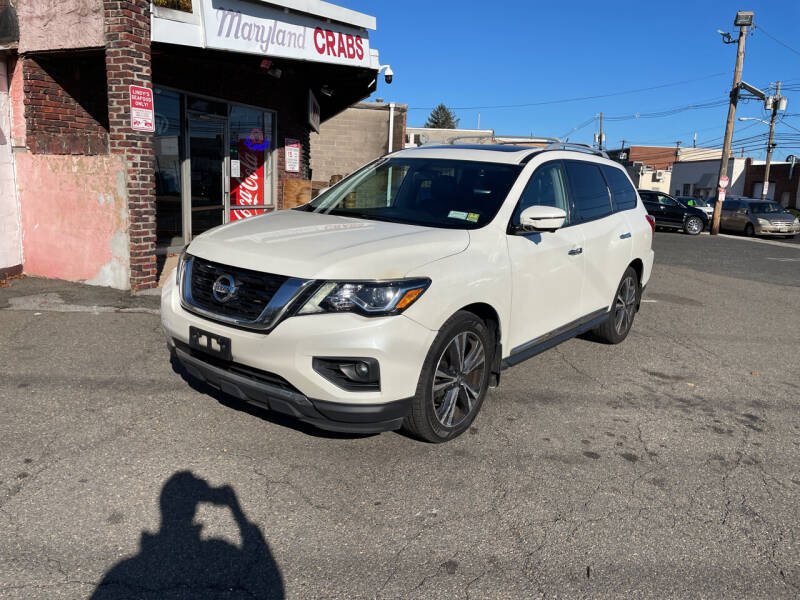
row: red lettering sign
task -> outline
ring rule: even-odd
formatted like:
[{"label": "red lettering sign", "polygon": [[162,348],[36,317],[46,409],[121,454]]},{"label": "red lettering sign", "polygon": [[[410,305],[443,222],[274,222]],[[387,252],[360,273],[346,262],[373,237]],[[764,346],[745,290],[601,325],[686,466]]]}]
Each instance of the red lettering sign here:
[{"label": "red lettering sign", "polygon": [[139,131],[155,132],[154,119],[153,96],[152,89],[139,86],[129,85],[130,107],[130,113],[131,129]]},{"label": "red lettering sign", "polygon": [[240,163],[239,177],[231,177],[231,208],[230,221],[238,220],[265,213],[263,208],[249,208],[263,205],[265,183],[264,176],[264,151],[254,149],[247,144],[247,138],[238,139],[238,151]]}]

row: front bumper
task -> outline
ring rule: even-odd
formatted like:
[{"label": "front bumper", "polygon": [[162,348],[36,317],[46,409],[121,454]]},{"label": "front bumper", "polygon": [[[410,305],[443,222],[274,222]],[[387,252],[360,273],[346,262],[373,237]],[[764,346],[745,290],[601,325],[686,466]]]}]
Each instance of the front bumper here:
[{"label": "front bumper", "polygon": [[800,226],[796,226],[792,225],[788,226],[773,226],[755,225],[755,232],[757,235],[770,236],[777,236],[796,235],[800,233]]},{"label": "front bumper", "polygon": [[298,391],[274,381],[264,380],[258,373],[235,364],[223,365],[192,350],[183,344],[168,340],[169,349],[192,376],[203,381],[227,394],[253,405],[293,417],[322,429],[341,432],[370,433],[399,429],[410,408],[410,399],[380,404],[359,405],[334,403],[309,398]]},{"label": "front bumper", "polygon": [[[161,305],[162,327],[176,356],[191,374],[240,399],[291,415],[324,428],[342,431],[380,431],[399,427],[408,409],[409,398],[414,396],[424,360],[437,332],[428,329],[404,316],[370,318],[350,313],[299,316],[287,318],[268,333],[240,329],[216,322],[187,311],[181,307],[174,274],[163,288]],[[314,357],[367,357],[376,359],[380,366],[380,389],[376,391],[350,391],[343,389],[314,370],[312,362]],[[226,363],[189,348],[189,330],[191,326],[231,339],[232,362]],[[257,371],[274,375],[286,385],[276,385],[259,375]],[[242,373],[248,369],[256,373]]]}]

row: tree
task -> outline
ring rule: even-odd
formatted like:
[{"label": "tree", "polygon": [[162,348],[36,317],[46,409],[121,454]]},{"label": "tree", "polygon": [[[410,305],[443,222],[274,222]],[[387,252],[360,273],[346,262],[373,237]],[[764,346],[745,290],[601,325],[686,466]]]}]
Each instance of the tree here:
[{"label": "tree", "polygon": [[454,129],[458,127],[460,119],[456,118],[455,113],[449,109],[441,102],[437,107],[432,110],[425,125],[426,128]]}]

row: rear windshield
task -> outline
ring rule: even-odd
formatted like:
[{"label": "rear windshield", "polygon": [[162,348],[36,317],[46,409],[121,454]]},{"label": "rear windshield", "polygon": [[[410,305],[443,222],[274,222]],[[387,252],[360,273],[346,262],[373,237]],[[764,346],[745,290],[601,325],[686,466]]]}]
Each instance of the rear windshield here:
[{"label": "rear windshield", "polygon": [[472,229],[484,226],[494,218],[523,167],[515,165],[454,160],[394,157],[382,159],[358,171],[315,199],[301,210],[367,219],[446,228]]}]

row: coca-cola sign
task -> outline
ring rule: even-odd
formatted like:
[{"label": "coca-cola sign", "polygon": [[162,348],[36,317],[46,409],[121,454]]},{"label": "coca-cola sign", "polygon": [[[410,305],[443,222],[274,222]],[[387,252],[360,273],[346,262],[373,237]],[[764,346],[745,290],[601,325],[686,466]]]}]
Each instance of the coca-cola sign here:
[{"label": "coca-cola sign", "polygon": [[231,176],[231,208],[230,221],[238,220],[265,213],[263,208],[265,191],[264,160],[265,152],[268,148],[269,142],[260,132],[254,130],[249,135],[241,137],[238,141],[239,173],[237,177]]}]

